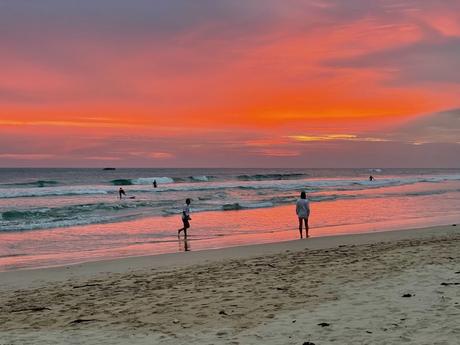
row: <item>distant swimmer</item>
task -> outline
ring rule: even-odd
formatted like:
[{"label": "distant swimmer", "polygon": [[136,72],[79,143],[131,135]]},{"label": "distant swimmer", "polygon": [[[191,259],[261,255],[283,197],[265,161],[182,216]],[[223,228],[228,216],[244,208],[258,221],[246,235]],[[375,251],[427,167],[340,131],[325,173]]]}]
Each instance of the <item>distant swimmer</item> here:
[{"label": "distant swimmer", "polygon": [[180,234],[183,230],[184,232],[184,237],[187,237],[187,229],[190,228],[190,224],[189,221],[191,220],[190,213],[190,207],[191,199],[187,198],[186,201],[186,202],[183,208],[182,215],[183,228],[182,228],[178,230],[178,236],[180,236]]},{"label": "distant swimmer", "polygon": [[375,180],[375,179],[371,174],[369,177],[369,181],[371,181]]},{"label": "distant swimmer", "polygon": [[157,188],[157,183],[155,179],[153,182],[153,187],[156,188]]},{"label": "distant swimmer", "polygon": [[126,196],[126,193],[123,188],[120,187],[119,190],[119,199],[122,199],[123,196]]},{"label": "distant swimmer", "polygon": [[308,222],[310,213],[310,209],[309,202],[306,196],[306,192],[302,191],[298,200],[296,204],[296,213],[298,217],[299,221],[299,228],[300,236],[301,240],[303,238],[302,227],[303,223],[305,224],[306,236],[307,239],[309,236],[309,226]]}]

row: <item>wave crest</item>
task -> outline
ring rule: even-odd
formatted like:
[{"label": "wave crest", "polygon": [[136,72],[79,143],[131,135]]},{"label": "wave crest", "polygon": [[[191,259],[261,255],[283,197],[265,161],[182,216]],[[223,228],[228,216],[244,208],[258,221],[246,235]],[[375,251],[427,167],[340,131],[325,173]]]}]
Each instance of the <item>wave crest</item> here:
[{"label": "wave crest", "polygon": [[238,179],[244,181],[255,181],[274,180],[286,180],[297,179],[301,179],[307,176],[308,176],[308,174],[302,173],[291,173],[287,174],[263,174],[245,175],[241,175],[237,176]]},{"label": "wave crest", "polygon": [[46,187],[50,187],[58,185],[59,183],[58,181],[50,180],[35,180],[37,181],[25,182],[16,183],[6,184],[2,184],[5,186],[13,186],[22,187],[20,186],[27,187],[37,187],[41,188]]}]

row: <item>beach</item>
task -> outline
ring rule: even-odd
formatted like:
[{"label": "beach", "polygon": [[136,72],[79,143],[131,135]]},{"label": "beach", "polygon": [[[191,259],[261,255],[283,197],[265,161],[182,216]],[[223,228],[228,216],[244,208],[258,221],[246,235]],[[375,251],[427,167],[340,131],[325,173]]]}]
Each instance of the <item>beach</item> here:
[{"label": "beach", "polygon": [[[0,271],[41,268],[53,266],[73,265],[77,263],[190,251],[194,251],[296,240],[299,236],[295,205],[301,191],[305,191],[311,204],[310,226],[313,230],[310,235],[316,237],[427,227],[460,222],[458,211],[460,204],[460,169],[386,169],[372,172],[375,180],[369,181],[369,169],[242,169],[119,169],[106,171],[101,169],[50,169],[0,169]],[[180,213],[187,198],[192,199],[190,207],[192,220],[187,243],[177,239],[177,231],[182,225]],[[118,195],[119,185],[127,192],[127,198],[120,199]],[[158,182],[157,189],[152,186],[153,180]]]},{"label": "beach", "polygon": [[455,344],[460,334],[458,323],[460,316],[460,227],[451,225],[431,228],[315,238],[277,243],[100,261],[68,266],[31,270],[18,270],[0,273],[0,344],[310,344]]},{"label": "beach", "polygon": [[184,0],[0,1],[0,184],[0,345],[386,345],[460,345],[460,72],[460,0],[379,0],[191,1]]}]

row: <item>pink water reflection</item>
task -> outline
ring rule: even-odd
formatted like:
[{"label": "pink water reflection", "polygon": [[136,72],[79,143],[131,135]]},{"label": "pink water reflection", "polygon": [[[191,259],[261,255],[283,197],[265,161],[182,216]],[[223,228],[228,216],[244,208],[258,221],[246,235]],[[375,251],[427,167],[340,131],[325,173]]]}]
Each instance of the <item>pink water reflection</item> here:
[{"label": "pink water reflection", "polygon": [[[177,239],[177,229],[182,225],[179,216],[165,217],[153,217],[111,224],[102,224],[45,230],[4,233],[0,234],[0,270],[59,265],[131,256],[150,255],[189,250],[197,250],[298,239],[297,221],[293,205],[271,208],[233,211],[206,212],[193,214],[192,225],[187,242]],[[351,199],[336,201],[313,203],[310,236],[324,236],[430,226],[459,222],[460,192],[454,192],[437,195],[411,197],[391,196],[390,193],[397,193],[399,187],[392,187],[385,198]]]}]

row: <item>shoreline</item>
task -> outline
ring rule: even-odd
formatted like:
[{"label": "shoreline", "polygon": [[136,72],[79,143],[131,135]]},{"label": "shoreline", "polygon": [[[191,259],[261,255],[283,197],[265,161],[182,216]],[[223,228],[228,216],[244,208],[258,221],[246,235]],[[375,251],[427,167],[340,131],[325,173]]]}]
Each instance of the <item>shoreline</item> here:
[{"label": "shoreline", "polygon": [[92,261],[47,267],[29,268],[23,268],[5,271],[0,271],[0,290],[44,285],[69,279],[87,279],[101,274],[106,275],[123,273],[131,271],[150,269],[172,269],[236,259],[245,259],[265,255],[275,255],[284,252],[298,252],[304,250],[318,250],[344,246],[362,245],[383,242],[389,242],[402,240],[421,239],[442,234],[447,234],[460,227],[456,224],[417,228],[390,230],[350,234],[341,234],[276,242],[235,246],[212,249],[207,249],[185,252],[164,253],[149,255],[133,256],[111,259],[104,259]]},{"label": "shoreline", "polygon": [[[124,222],[92,225],[25,232],[12,232],[0,233],[0,271],[68,266],[88,262],[116,260],[125,258],[183,252],[184,250],[198,251],[221,248],[231,248],[255,244],[272,243],[294,240],[298,239],[297,220],[291,216],[294,212],[291,204],[278,207],[229,211],[216,211],[200,212],[193,215],[192,231],[188,242],[177,239],[177,228],[182,225],[178,217],[148,217]],[[401,212],[407,205],[402,208],[399,199],[385,198],[385,209],[380,202],[361,204],[356,204],[355,200],[343,200],[314,204],[314,215],[310,222],[312,240],[318,237],[428,227],[446,224],[460,223],[458,213],[447,212],[432,216],[405,217]],[[393,219],[387,216],[392,213]]]},{"label": "shoreline", "polygon": [[8,345],[65,345],[69,343],[135,345],[160,344],[168,345],[187,344],[265,344],[269,345],[328,344],[347,339],[348,343],[367,344],[453,344],[459,337],[460,297],[457,286],[460,282],[460,227],[450,226],[317,238],[278,243],[148,257],[141,257],[84,264],[68,267],[7,272],[0,274],[0,339]]}]

